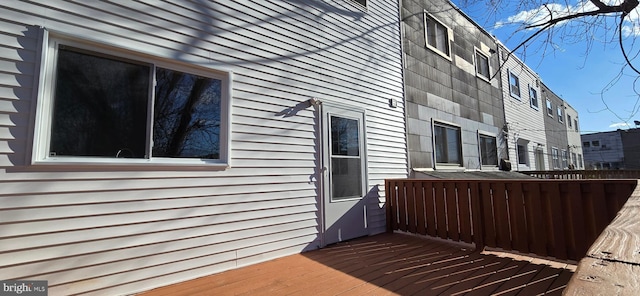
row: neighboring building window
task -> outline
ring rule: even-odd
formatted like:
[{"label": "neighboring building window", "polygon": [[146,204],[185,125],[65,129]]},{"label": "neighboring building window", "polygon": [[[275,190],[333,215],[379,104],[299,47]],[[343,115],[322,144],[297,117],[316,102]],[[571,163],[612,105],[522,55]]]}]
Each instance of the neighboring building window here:
[{"label": "neighboring building window", "polygon": [[568,155],[567,150],[562,150],[562,168],[567,168],[568,166]]},{"label": "neighboring building window", "polygon": [[546,101],[547,114],[552,117],[553,115],[553,108],[552,103],[548,98]]},{"label": "neighboring building window", "polygon": [[561,123],[563,123],[564,119],[563,113],[562,106],[558,106],[557,109],[557,113],[558,121]]},{"label": "neighboring building window", "polygon": [[497,156],[497,152],[496,137],[488,136],[484,135],[480,135],[480,143],[481,157],[482,165],[491,166],[496,166],[498,163]]},{"label": "neighboring building window", "polygon": [[574,169],[577,168],[577,154],[572,152],[571,155],[572,159],[571,159],[573,166]]},{"label": "neighboring building window", "polygon": [[599,147],[600,145],[599,140],[595,140],[597,141],[592,141],[591,143],[593,147]]},{"label": "neighboring building window", "polygon": [[578,123],[577,119],[574,119],[574,128],[577,133],[579,131],[578,124]]},{"label": "neighboring building window", "polygon": [[461,153],[462,149],[461,140],[461,132],[459,127],[436,123],[434,127],[436,163],[447,164],[455,164],[462,165],[462,157]]},{"label": "neighboring building window", "polygon": [[509,71],[509,84],[510,94],[515,97],[519,99],[520,99],[520,88],[519,77],[515,74],[513,72]]},{"label": "neighboring building window", "polygon": [[554,169],[556,169],[560,168],[559,153],[559,152],[558,148],[552,147],[552,160]]},{"label": "neighboring building window", "polygon": [[478,50],[478,49],[475,50],[476,62],[476,71],[477,75],[488,80],[490,77],[489,58]]},{"label": "neighboring building window", "polygon": [[588,148],[590,147],[590,143],[589,141],[585,141],[584,143],[583,141],[583,148]]},{"label": "neighboring building window", "polygon": [[226,162],[227,135],[226,110],[230,79],[227,73],[222,73],[163,62],[149,58],[130,57],[125,53],[116,56],[114,51],[103,52],[85,44],[72,42],[67,45],[60,44],[65,42],[52,39],[51,72],[55,74],[50,79],[52,102],[44,114],[50,127],[40,145],[47,154],[38,156],[39,160],[67,161],[80,158],[86,161],[113,162],[117,158],[126,158],[132,160],[119,162],[133,162],[138,159],[146,163],[154,159],[163,159],[170,162],[213,164]]},{"label": "neighboring building window", "polygon": [[572,119],[570,115],[568,113],[567,116],[567,123],[569,128],[572,128]]},{"label": "neighboring building window", "polygon": [[530,87],[530,104],[533,109],[537,110],[539,109],[537,91],[532,87]]},{"label": "neighboring building window", "polygon": [[580,154],[578,154],[578,167],[581,168],[583,167],[583,162],[582,155]]},{"label": "neighboring building window", "polygon": [[425,20],[425,33],[426,43],[427,47],[435,50],[435,51],[448,58],[450,58],[450,49],[449,28],[437,20],[431,15],[425,12],[424,14]]},{"label": "neighboring building window", "polygon": [[366,5],[367,1],[365,0],[351,0],[356,2],[360,4],[361,4],[361,5],[366,7]]},{"label": "neighboring building window", "polygon": [[528,164],[528,154],[527,147],[526,145],[518,144],[517,146],[518,152],[517,150],[518,158],[518,163],[520,164],[524,164],[524,165]]}]

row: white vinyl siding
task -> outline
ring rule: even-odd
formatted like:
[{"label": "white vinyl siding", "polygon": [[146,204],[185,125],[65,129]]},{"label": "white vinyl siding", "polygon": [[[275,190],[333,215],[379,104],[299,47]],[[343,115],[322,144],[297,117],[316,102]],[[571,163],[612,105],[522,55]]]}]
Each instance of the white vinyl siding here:
[{"label": "white vinyl siding", "polygon": [[[236,1],[188,2],[172,1],[74,2],[52,1],[0,3],[0,178],[0,197],[3,209],[0,224],[0,279],[14,278],[48,280],[51,295],[91,294],[98,295],[134,294],[141,291],[320,247],[318,219],[321,215],[317,161],[319,150],[317,111],[306,102],[310,99],[348,103],[366,110],[368,194],[370,234],[385,231],[384,179],[407,177],[407,168],[398,5],[381,1],[367,3],[367,13],[354,20],[352,12],[362,13],[362,9],[344,1],[329,1],[331,5],[270,0],[247,3]],[[51,32],[157,59],[234,73],[231,112],[231,168],[220,171],[188,166],[154,167],[130,165],[30,165],[36,102],[40,90],[40,50],[44,29]],[[387,107],[391,97],[399,103],[397,108]]]},{"label": "white vinyl siding", "polygon": [[[513,169],[522,171],[539,169],[535,160],[535,152],[542,147],[548,147],[546,137],[544,118],[544,112],[540,112],[532,107],[532,103],[530,97],[533,89],[536,95],[540,95],[539,78],[536,73],[526,66],[515,55],[510,55],[502,68],[502,79],[504,103],[505,120],[508,127],[508,141],[509,159],[512,160],[512,164],[518,164]],[[519,93],[520,97],[514,97],[512,90],[512,76],[517,77],[519,86],[529,86],[529,91],[523,91]],[[544,157],[544,168],[550,167],[548,157]],[[524,149],[517,149],[519,145]],[[502,47],[504,53],[507,50]]]}]

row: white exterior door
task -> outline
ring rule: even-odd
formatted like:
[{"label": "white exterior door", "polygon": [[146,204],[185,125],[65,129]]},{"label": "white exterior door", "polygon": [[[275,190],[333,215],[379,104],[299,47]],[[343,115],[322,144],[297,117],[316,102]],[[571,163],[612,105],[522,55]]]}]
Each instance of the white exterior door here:
[{"label": "white exterior door", "polygon": [[364,137],[364,112],[324,105],[323,110],[323,160],[324,182],[323,186],[324,222],[324,244],[329,244],[358,237],[367,235],[367,208],[363,198],[366,194],[367,183],[366,164],[366,153]]}]

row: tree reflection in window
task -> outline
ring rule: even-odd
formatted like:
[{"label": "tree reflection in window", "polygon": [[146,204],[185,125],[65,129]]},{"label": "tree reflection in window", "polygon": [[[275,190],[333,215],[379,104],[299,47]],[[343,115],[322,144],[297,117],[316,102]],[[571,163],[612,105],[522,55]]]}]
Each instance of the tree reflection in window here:
[{"label": "tree reflection in window", "polygon": [[221,91],[222,81],[214,79],[162,68],[156,68],[157,85],[155,91],[156,96],[154,110],[153,147],[153,157],[163,157],[219,159],[219,146],[221,103]]}]

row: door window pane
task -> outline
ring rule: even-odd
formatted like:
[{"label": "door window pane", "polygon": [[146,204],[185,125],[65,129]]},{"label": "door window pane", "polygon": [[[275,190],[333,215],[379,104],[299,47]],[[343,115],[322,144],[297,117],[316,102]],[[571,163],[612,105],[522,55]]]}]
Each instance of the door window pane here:
[{"label": "door window pane", "polygon": [[362,183],[362,166],[360,148],[360,123],[358,120],[335,116],[330,116],[331,152],[331,193],[332,200],[337,200],[355,198],[361,198],[363,194]]},{"label": "door window pane", "polygon": [[331,116],[331,127],[332,155],[357,156],[359,155],[359,148],[358,121],[354,119],[350,119],[333,116]]}]

